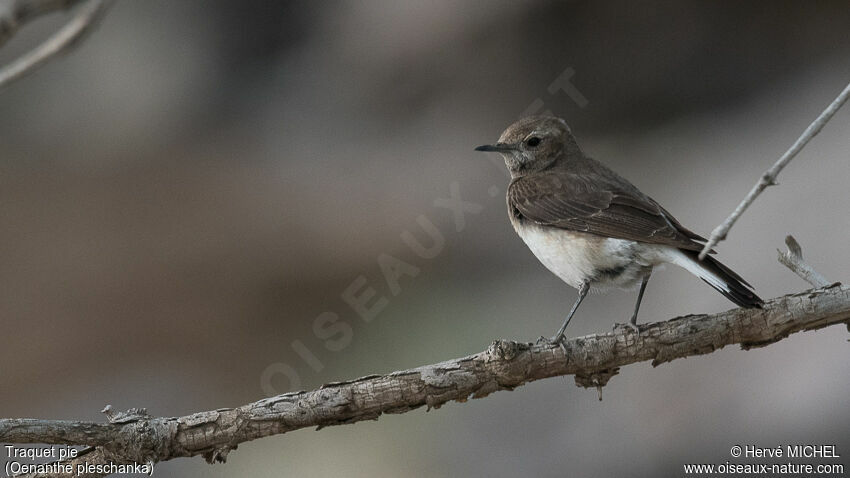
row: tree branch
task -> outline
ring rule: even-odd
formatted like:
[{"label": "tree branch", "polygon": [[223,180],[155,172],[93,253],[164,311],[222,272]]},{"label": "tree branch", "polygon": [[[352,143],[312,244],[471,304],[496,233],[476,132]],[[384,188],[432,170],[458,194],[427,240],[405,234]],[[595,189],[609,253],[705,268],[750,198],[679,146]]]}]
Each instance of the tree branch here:
[{"label": "tree branch", "polygon": [[68,9],[83,0],[6,0],[0,4],[0,47],[2,47],[17,31],[24,24],[40,16],[61,10]]},{"label": "tree branch", "polygon": [[801,247],[792,235],[788,235],[785,240],[788,250],[786,253],[777,249],[779,262],[786,266],[805,281],[817,288],[825,287],[832,283],[803,260]]},{"label": "tree branch", "polygon": [[[89,0],[80,7],[79,12],[70,21],[38,47],[0,69],[0,89],[39,67],[56,55],[73,47],[96,25],[111,4],[113,0]],[[40,15],[69,7],[81,0],[18,0],[0,5],[0,46],[10,39],[22,24]]]},{"label": "tree branch", "polygon": [[725,239],[730,229],[743,213],[768,186],[776,185],[776,179],[779,173],[799,152],[811,139],[819,133],[824,126],[847,100],[850,95],[850,84],[849,83],[838,96],[809,126],[795,142],[776,162],[773,166],[764,173],[745,198],[727,218],[713,230],[708,240],[699,255],[701,261],[720,241]]},{"label": "tree branch", "polygon": [[[640,325],[640,336],[625,327],[609,333],[570,339],[561,347],[542,341],[535,344],[496,340],[487,350],[477,354],[419,368],[324,385],[320,389],[283,394],[238,407],[202,412],[175,418],[152,418],[143,409],[121,414],[109,414],[111,423],[22,419],[0,419],[0,442],[87,445],[96,447],[92,453],[76,461],[97,462],[145,463],[202,455],[210,462],[225,461],[227,454],[243,442],[309,427],[322,427],[376,419],[384,413],[404,413],[422,406],[437,408],[451,400],[463,402],[470,398],[481,398],[499,390],[511,390],[529,382],[555,376],[574,375],[579,386],[600,388],[625,365],[651,360],[654,366],[679,358],[711,353],[727,345],[738,344],[744,349],[769,345],[795,332],[817,329],[850,320],[850,288],[835,284],[828,287],[780,297],[768,301],[762,309],[735,309],[714,315],[690,315],[661,322]],[[82,476],[105,476],[99,473]]]}]

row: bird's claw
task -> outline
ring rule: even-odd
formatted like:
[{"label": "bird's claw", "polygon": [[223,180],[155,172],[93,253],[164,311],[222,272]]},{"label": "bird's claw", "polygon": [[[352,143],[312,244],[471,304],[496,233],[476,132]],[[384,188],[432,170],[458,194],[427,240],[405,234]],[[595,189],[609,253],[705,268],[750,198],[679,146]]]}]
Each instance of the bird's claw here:
[{"label": "bird's claw", "polygon": [[538,342],[543,342],[551,346],[558,346],[566,353],[568,352],[566,344],[566,340],[565,335],[561,333],[556,335],[551,338],[547,338],[542,336],[538,339]]},{"label": "bird's claw", "polygon": [[559,334],[549,338],[542,336],[540,336],[536,341],[537,344],[545,344],[549,346],[558,346],[566,352],[567,352],[566,342],[566,338],[563,334]]},{"label": "bird's claw", "polygon": [[639,327],[635,324],[630,322],[626,323],[615,323],[614,325],[614,329],[625,327],[632,329],[636,335],[640,336],[640,331]]}]

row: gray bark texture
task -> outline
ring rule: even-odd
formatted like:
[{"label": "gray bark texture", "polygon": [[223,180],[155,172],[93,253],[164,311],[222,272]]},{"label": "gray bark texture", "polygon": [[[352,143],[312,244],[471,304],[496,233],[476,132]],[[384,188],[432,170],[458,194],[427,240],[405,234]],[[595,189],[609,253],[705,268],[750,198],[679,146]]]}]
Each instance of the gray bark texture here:
[{"label": "gray bark texture", "polygon": [[[762,309],[736,309],[714,315],[692,315],[641,325],[639,334],[626,327],[607,333],[569,339],[559,346],[544,340],[533,343],[497,340],[481,353],[418,368],[327,384],[315,390],[287,393],[237,407],[200,412],[182,417],[152,417],[142,408],[114,414],[109,406],[105,409],[109,423],[29,419],[0,419],[0,443],[80,445],[87,446],[78,456],[64,463],[93,465],[102,464],[155,463],[181,457],[203,455],[209,463],[226,461],[227,454],[243,442],[309,427],[322,427],[378,419],[383,413],[404,413],[420,407],[437,408],[450,401],[463,402],[503,390],[511,390],[529,382],[555,376],[573,375],[578,386],[601,388],[625,365],[650,360],[654,367],[678,358],[711,353],[729,344],[738,344],[744,349],[766,346],[795,333],[850,321],[850,289],[838,283],[825,286],[826,280],[803,262],[798,244],[789,242],[789,253],[780,253],[780,260],[806,280],[821,288],[771,299]],[[0,0],[0,47],[24,24],[41,15],[80,4],[77,15],[37,49],[0,70],[0,87],[11,82],[78,42],[101,18],[111,2],[107,0]],[[765,188],[774,184],[779,172],[823,126],[850,96],[850,84],[759,181],[730,217],[713,232],[703,254],[725,237],[734,222]],[[74,476],[99,477],[109,475],[110,471],[73,472]],[[33,477],[68,476],[55,473],[21,475]]]},{"label": "gray bark texture", "polygon": [[[799,331],[813,330],[840,323],[850,323],[850,288],[837,283],[824,287],[769,300],[762,309],[736,309],[713,315],[689,315],[665,321],[640,325],[640,335],[627,328],[619,328],[612,332],[569,339],[560,347],[543,340],[533,343],[496,340],[484,352],[418,368],[327,384],[315,390],[283,394],[238,407],[213,410],[175,418],[153,418],[140,408],[117,414],[106,408],[110,423],[22,419],[0,419],[0,442],[88,445],[84,455],[76,458],[76,462],[99,463],[157,462],[202,454],[209,463],[225,461],[228,453],[243,442],[309,427],[323,427],[376,419],[386,413],[404,413],[420,407],[437,408],[449,401],[465,402],[470,398],[482,398],[496,391],[511,390],[532,381],[555,376],[574,375],[579,386],[602,388],[621,366],[650,360],[654,367],[678,358],[711,353],[729,344],[739,344],[744,349],[766,346]],[[81,476],[106,476],[95,473]]]}]

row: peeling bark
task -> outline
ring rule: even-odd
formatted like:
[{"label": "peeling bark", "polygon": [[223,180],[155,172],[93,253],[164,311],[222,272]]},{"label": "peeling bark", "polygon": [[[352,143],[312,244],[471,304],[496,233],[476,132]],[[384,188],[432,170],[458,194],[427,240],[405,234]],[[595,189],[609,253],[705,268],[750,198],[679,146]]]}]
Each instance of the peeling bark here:
[{"label": "peeling bark", "polygon": [[114,415],[108,408],[109,423],[22,419],[0,419],[0,442],[87,445],[94,447],[77,459],[89,462],[158,462],[176,458],[203,455],[209,463],[226,461],[227,454],[243,442],[309,427],[323,427],[376,419],[386,413],[404,413],[420,407],[437,408],[449,401],[465,402],[468,398],[481,398],[499,390],[511,390],[528,382],[561,375],[574,375],[578,386],[602,388],[624,365],[651,360],[653,367],[678,358],[711,353],[729,344],[739,344],[745,350],[774,343],[793,333],[850,321],[850,289],[837,283],[827,287],[772,299],[761,309],[736,309],[714,315],[689,315],[665,321],[640,325],[640,335],[625,327],[609,333],[568,339],[562,347],[543,341],[532,343],[496,340],[484,351],[473,355],[413,369],[323,385],[320,389],[283,394],[238,407],[201,412],[177,418],[154,418],[141,408]]}]

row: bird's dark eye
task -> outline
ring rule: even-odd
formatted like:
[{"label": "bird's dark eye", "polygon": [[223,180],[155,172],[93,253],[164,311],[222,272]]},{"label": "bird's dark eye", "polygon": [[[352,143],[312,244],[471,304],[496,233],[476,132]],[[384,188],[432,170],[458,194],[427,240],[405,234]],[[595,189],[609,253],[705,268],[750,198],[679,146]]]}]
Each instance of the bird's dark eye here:
[{"label": "bird's dark eye", "polygon": [[541,139],[538,137],[531,137],[526,140],[526,144],[528,147],[532,147],[532,148],[537,146],[541,143]]}]

